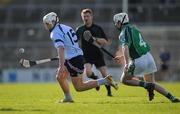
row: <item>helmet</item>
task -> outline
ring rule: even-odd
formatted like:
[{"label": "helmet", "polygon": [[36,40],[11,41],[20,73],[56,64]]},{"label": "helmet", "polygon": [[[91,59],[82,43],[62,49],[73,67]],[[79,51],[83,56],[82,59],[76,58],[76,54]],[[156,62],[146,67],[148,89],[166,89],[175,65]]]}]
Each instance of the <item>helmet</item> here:
[{"label": "helmet", "polygon": [[122,24],[130,22],[129,21],[128,14],[126,13],[119,13],[115,15],[114,16],[113,20],[116,24],[119,20]]},{"label": "helmet", "polygon": [[58,22],[59,20],[56,13],[55,12],[51,12],[47,14],[43,17],[43,23],[47,23],[53,26],[54,26],[53,23],[54,22]]}]

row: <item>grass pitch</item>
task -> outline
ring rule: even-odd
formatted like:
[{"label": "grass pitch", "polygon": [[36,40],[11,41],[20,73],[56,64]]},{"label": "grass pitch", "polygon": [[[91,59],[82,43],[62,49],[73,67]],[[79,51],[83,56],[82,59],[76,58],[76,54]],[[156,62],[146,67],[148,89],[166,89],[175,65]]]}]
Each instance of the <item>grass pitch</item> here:
[{"label": "grass pitch", "polygon": [[[57,83],[49,83],[47,84],[0,84],[0,114],[180,114],[180,103],[174,104],[158,93],[156,93],[155,98],[152,102],[149,102],[146,91],[142,88],[138,87],[132,87],[126,86],[121,84],[118,91],[116,91],[112,88],[113,97],[107,97],[105,87],[101,85],[101,89],[98,93],[95,89],[79,93],[75,91],[71,85],[71,90],[75,103],[65,103],[67,104],[56,103],[63,98],[63,94]],[[180,83],[160,83],[178,97],[180,98]]]}]

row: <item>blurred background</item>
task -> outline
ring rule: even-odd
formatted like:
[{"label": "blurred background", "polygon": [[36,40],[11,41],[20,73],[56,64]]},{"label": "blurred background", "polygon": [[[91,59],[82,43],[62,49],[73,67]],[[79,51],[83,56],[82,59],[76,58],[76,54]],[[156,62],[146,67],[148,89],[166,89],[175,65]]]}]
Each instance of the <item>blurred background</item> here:
[{"label": "blurred background", "polygon": [[[49,37],[49,33],[43,28],[42,17],[47,13],[54,11],[59,15],[61,23],[71,26],[75,29],[82,24],[80,13],[83,8],[91,8],[94,12],[94,22],[102,27],[109,39],[112,39],[112,44],[106,47],[110,52],[114,53],[118,44],[117,39],[119,33],[114,26],[112,20],[114,14],[124,11],[124,12],[128,12],[130,21],[138,26],[146,40],[151,44],[151,51],[154,56],[156,62],[159,70],[155,75],[157,80],[170,82],[175,81],[180,81],[180,18],[179,12],[180,12],[180,0],[0,0],[0,70],[0,83],[11,82],[55,82],[55,71],[57,67],[57,61],[39,65],[29,69],[22,68],[18,63],[20,58],[35,60],[46,58],[51,58],[57,56],[56,50],[53,45]],[[114,76],[118,78],[122,72],[117,64],[109,57],[105,54],[106,62],[110,72]],[[25,48],[25,53],[21,54],[18,52],[19,48]]]}]

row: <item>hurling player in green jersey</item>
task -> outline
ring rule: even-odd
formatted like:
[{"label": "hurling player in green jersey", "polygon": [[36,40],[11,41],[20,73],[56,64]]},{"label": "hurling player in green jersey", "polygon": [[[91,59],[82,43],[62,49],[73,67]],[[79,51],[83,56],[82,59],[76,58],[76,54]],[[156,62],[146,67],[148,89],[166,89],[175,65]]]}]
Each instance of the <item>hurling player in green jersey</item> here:
[{"label": "hurling player in green jersey", "polygon": [[[154,78],[154,74],[157,70],[157,68],[153,58],[150,52],[150,47],[148,43],[144,40],[142,35],[140,31],[137,28],[137,27],[129,23],[129,19],[127,13],[119,13],[115,15],[114,16],[113,20],[115,24],[115,25],[120,32],[119,39],[119,47],[116,53],[115,61],[119,64],[123,64],[124,66],[124,72],[121,78],[122,83],[126,85],[133,86],[140,86],[145,88],[148,92],[150,102],[154,97],[154,90],[155,90],[169,99],[172,103],[180,102],[180,100],[174,96],[169,92],[155,82]],[[144,81],[138,79],[133,77],[143,77]]]}]

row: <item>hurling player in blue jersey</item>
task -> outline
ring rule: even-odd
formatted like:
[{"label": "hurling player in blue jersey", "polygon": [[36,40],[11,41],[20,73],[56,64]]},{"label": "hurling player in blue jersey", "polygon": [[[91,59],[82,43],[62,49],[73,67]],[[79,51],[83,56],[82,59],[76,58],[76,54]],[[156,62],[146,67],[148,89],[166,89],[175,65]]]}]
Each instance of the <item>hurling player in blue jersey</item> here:
[{"label": "hurling player in blue jersey", "polygon": [[78,39],[74,30],[70,27],[66,25],[58,23],[59,22],[59,18],[58,18],[56,13],[52,12],[50,12],[43,17],[43,22],[45,29],[49,31],[50,33],[50,37],[53,42],[54,45],[57,50],[58,55],[59,59],[59,66],[57,70],[57,73],[56,77],[64,93],[65,97],[61,102],[73,102],[72,97],[70,93],[69,86],[67,81],[67,77],[69,73],[70,74],[72,82],[73,85],[76,91],[83,91],[98,87],[98,86],[103,85],[108,85],[108,84],[112,86],[116,89],[118,88],[117,84],[114,82],[111,75],[109,75],[104,78],[103,78],[96,80],[91,80],[84,82],[83,81],[84,64],[83,61],[83,53],[81,49],[78,44]]}]

